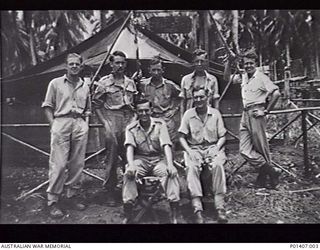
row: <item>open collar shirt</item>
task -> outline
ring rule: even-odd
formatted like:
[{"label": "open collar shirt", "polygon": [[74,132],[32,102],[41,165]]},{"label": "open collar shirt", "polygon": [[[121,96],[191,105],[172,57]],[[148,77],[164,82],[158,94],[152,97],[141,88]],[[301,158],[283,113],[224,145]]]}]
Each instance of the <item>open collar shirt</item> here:
[{"label": "open collar shirt", "polygon": [[152,78],[150,77],[151,78],[142,79],[141,82],[142,87],[142,91],[145,96],[146,99],[152,102],[153,107],[153,111],[154,113],[161,114],[170,111],[176,110],[179,106],[177,102],[178,98],[179,100],[180,89],[175,83],[167,79],[163,78],[162,79],[162,83],[157,86],[152,83]]},{"label": "open collar shirt", "polygon": [[91,110],[90,91],[88,85],[80,78],[76,85],[68,80],[67,76],[65,75],[54,79],[49,83],[47,91],[44,102],[42,103],[42,107],[51,107],[54,112],[54,117],[59,117],[74,113],[81,115],[88,111],[88,114]]},{"label": "open collar shirt", "polygon": [[113,74],[110,74],[98,80],[100,81],[96,83],[97,86],[94,93],[93,98],[94,108],[101,108],[103,105],[107,109],[113,110],[117,110],[122,108],[126,106],[130,106],[133,104],[133,100],[134,96],[137,92],[136,86],[133,80],[125,76],[124,75],[124,80],[123,84],[117,83],[114,79]]},{"label": "open collar shirt", "polygon": [[268,76],[267,76],[258,70],[256,70],[252,77],[249,80],[248,74],[246,73],[242,75],[241,94],[242,94],[243,106],[247,107],[258,104],[263,104],[265,103],[268,96],[268,95],[274,91],[279,89],[278,86],[273,83]]},{"label": "open collar shirt", "polygon": [[188,109],[183,116],[180,127],[178,131],[186,135],[187,142],[191,145],[195,146],[200,145],[209,145],[217,143],[218,139],[226,135],[226,129],[225,129],[223,120],[220,112],[216,109],[208,106],[207,114],[203,122],[196,112],[196,108]]},{"label": "open collar shirt", "polygon": [[193,107],[193,103],[192,92],[194,88],[203,88],[209,91],[209,94],[213,96],[213,99],[216,99],[220,97],[219,92],[218,82],[216,77],[215,76],[210,74],[206,71],[205,72],[205,78],[204,85],[199,85],[201,84],[197,83],[196,78],[195,71],[185,76],[182,78],[181,85],[181,92],[179,96],[187,100],[187,109],[191,108]]},{"label": "open collar shirt", "polygon": [[162,119],[156,118],[151,117],[151,123],[148,131],[145,131],[143,127],[140,124],[139,120],[133,122],[127,126],[126,131],[125,145],[132,145],[135,149],[135,153],[138,155],[153,156],[158,155],[163,152],[163,147],[166,145],[172,145],[166,124]]}]

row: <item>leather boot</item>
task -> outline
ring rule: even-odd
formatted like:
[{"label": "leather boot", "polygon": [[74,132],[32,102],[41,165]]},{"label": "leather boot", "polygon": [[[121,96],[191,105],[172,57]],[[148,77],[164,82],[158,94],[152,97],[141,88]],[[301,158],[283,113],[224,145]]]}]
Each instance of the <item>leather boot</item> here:
[{"label": "leather boot", "polygon": [[173,224],[177,224],[178,222],[177,218],[178,212],[179,203],[177,202],[170,202],[170,210],[171,208],[170,215],[170,222]]},{"label": "leather boot", "polygon": [[123,220],[123,224],[132,224],[133,216],[133,204],[131,203],[125,203],[123,206],[124,216],[125,214],[125,219]]},{"label": "leather boot", "polygon": [[50,217],[53,219],[58,219],[63,217],[64,215],[64,214],[60,207],[58,203],[54,202],[56,203],[54,203],[49,206],[48,205],[49,213]]},{"label": "leather boot", "polygon": [[218,223],[222,223],[223,224],[228,222],[228,221],[226,217],[226,213],[224,209],[218,209],[217,211],[217,215]]},{"label": "leather boot", "polygon": [[276,189],[277,185],[278,187],[279,182],[279,178],[281,174],[281,171],[277,170],[274,167],[270,166],[269,170],[268,168],[268,173],[270,180],[270,185],[272,189]]},{"label": "leather boot", "polygon": [[267,173],[267,167],[269,166],[264,165],[259,169],[259,173],[256,180],[255,185],[256,188],[264,188],[266,187]]},{"label": "leather boot", "polygon": [[196,221],[195,220],[196,224],[203,224],[204,222],[202,215],[202,211],[198,210],[200,211],[198,211],[195,213]]}]

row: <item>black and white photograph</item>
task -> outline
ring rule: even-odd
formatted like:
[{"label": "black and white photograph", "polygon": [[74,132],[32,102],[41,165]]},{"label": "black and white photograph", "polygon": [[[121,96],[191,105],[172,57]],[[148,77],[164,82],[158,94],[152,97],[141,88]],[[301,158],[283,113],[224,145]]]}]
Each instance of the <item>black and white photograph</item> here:
[{"label": "black and white photograph", "polygon": [[1,10],[1,192],[0,224],[128,224],[132,225],[151,224],[320,224],[320,9],[233,9],[227,10]]}]

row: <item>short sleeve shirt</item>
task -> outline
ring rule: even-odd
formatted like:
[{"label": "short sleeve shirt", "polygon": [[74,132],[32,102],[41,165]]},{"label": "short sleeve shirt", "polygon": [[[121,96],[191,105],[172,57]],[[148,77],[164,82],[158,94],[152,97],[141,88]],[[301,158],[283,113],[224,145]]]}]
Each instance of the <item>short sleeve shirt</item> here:
[{"label": "short sleeve shirt", "polygon": [[125,145],[132,145],[135,149],[135,153],[138,155],[152,156],[163,152],[163,147],[166,145],[172,145],[166,124],[162,119],[156,118],[151,117],[151,122],[149,130],[145,131],[143,127],[140,125],[139,121],[135,121],[127,126],[126,131]]},{"label": "short sleeve shirt", "polygon": [[197,82],[196,79],[195,72],[194,72],[183,77],[181,83],[181,92],[179,96],[187,100],[186,101],[187,105],[186,109],[189,109],[193,107],[193,103],[192,92],[194,88],[203,88],[208,90],[210,95],[212,95],[214,99],[216,99],[220,97],[219,92],[218,82],[216,77],[215,76],[210,74],[205,71],[205,80],[202,82]]},{"label": "short sleeve shirt", "polygon": [[198,115],[195,108],[187,110],[183,116],[180,127],[178,131],[186,135],[187,142],[191,145],[198,145],[213,144],[217,142],[219,138],[225,136],[226,132],[221,114],[217,109],[212,108],[208,106],[207,116],[203,122]]},{"label": "short sleeve shirt", "polygon": [[246,107],[257,104],[262,104],[266,102],[266,99],[268,95],[274,91],[279,89],[278,86],[273,83],[268,76],[267,76],[258,70],[256,70],[252,77],[249,80],[247,73],[243,74],[242,77],[241,91],[242,95],[243,102],[243,106]]},{"label": "short sleeve shirt", "polygon": [[75,85],[69,81],[66,75],[54,79],[49,83],[44,102],[42,103],[42,107],[51,107],[54,113],[54,117],[59,117],[73,113],[82,114],[85,112],[90,112],[91,109],[90,92],[89,86],[80,78],[78,83]]},{"label": "short sleeve shirt", "polygon": [[93,95],[92,100],[95,108],[101,108],[103,105],[106,109],[115,110],[120,109],[127,105],[129,106],[133,104],[133,98],[137,91],[134,81],[124,75],[124,83],[122,84],[116,83],[112,74],[110,74],[98,80],[100,81],[96,83],[97,86]]},{"label": "short sleeve shirt", "polygon": [[151,102],[153,106],[153,112],[158,114],[162,114],[168,111],[176,110],[175,109],[180,106],[178,104],[179,100],[180,88],[173,82],[167,79],[163,78],[162,83],[156,87],[152,82],[152,78],[141,79],[141,92],[144,94],[145,98]]}]

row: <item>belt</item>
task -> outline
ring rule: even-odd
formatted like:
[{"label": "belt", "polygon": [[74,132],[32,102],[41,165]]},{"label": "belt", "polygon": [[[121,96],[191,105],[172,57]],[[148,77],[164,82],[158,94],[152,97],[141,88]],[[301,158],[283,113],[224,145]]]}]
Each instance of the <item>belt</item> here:
[{"label": "belt", "polygon": [[216,142],[211,142],[213,143],[205,142],[207,143],[197,144],[191,144],[190,146],[191,148],[195,148],[206,149],[211,146],[214,146],[218,143]]},{"label": "belt", "polygon": [[138,158],[140,157],[138,156],[143,157],[162,157],[162,153],[161,152],[157,152],[144,154],[140,152],[138,152],[136,156]]},{"label": "belt", "polygon": [[133,108],[132,107],[128,105],[125,105],[121,107],[116,109],[106,108],[105,109],[105,110],[110,111],[126,111],[124,112],[128,111],[132,112],[133,110]]},{"label": "belt", "polygon": [[56,118],[72,118],[76,119],[79,118],[83,118],[82,114],[76,113],[69,113],[67,114],[55,117]]},{"label": "belt", "polygon": [[265,108],[265,103],[260,103],[262,104],[254,104],[247,107],[244,107],[243,110],[246,111],[252,110],[256,108]]}]

